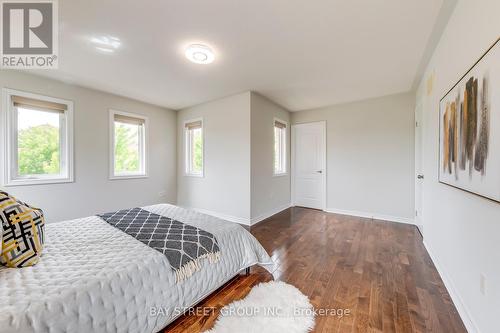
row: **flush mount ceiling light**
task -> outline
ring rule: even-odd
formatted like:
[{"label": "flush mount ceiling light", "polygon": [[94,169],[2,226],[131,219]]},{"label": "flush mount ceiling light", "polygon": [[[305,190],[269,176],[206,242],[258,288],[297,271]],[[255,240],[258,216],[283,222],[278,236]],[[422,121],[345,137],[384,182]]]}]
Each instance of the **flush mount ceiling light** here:
[{"label": "flush mount ceiling light", "polygon": [[96,50],[97,50],[104,53],[113,53],[121,46],[121,42],[119,38],[111,36],[95,36],[91,38],[90,37],[90,42],[95,46]]},{"label": "flush mount ceiling light", "polygon": [[208,64],[213,62],[215,57],[213,52],[208,46],[200,44],[193,44],[189,46],[188,47],[185,52],[185,56],[191,61],[198,64]]}]

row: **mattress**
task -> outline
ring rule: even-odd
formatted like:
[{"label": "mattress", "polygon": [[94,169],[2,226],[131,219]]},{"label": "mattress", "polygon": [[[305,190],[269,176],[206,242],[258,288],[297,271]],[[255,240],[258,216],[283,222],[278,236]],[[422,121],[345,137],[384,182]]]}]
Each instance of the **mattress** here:
[{"label": "mattress", "polygon": [[256,239],[240,225],[172,205],[162,204],[142,208],[154,213],[166,216],[208,231],[217,237],[221,251],[221,260],[217,263],[203,262],[200,271],[184,281],[176,283],[175,276],[164,255],[108,224],[96,216],[67,221],[47,224],[45,248],[39,263],[32,267],[17,269],[0,267],[0,332],[157,332],[171,322],[186,308],[194,305],[244,269],[254,264],[271,265],[271,259]]}]

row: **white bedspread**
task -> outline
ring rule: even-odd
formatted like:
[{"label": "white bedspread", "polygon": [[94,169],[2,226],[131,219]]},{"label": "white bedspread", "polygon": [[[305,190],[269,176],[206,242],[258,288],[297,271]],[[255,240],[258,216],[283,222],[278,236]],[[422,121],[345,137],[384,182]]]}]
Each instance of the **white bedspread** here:
[{"label": "white bedspread", "polygon": [[254,264],[271,264],[271,259],[255,238],[239,225],[175,206],[163,204],[143,208],[154,213],[167,216],[210,232],[217,237],[222,254],[220,262],[213,264],[204,261],[201,270],[185,281],[177,283],[165,256],[108,224],[95,216],[74,220],[47,224],[45,248],[39,263],[35,266],[21,269],[0,268],[0,332],[156,332],[174,320],[176,307],[188,307],[194,305],[243,269]]}]

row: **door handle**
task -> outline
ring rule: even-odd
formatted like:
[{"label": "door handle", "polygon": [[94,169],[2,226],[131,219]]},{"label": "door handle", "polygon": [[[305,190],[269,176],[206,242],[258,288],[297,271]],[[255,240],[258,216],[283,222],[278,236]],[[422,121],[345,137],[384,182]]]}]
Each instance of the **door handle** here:
[{"label": "door handle", "polygon": [[323,171],[321,170],[317,170],[316,172],[321,174]]},{"label": "door handle", "polygon": [[418,176],[417,174],[417,179],[424,179],[424,175],[420,174]]}]

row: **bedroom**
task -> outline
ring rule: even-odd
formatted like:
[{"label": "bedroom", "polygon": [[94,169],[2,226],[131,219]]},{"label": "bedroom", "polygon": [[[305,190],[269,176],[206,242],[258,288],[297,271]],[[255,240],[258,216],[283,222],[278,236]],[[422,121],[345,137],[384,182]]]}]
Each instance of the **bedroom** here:
[{"label": "bedroom", "polygon": [[498,0],[354,1],[150,1],[1,1],[0,203],[0,332],[497,332],[495,317],[500,311],[498,236],[500,229],[500,141],[497,117],[500,33]]}]

